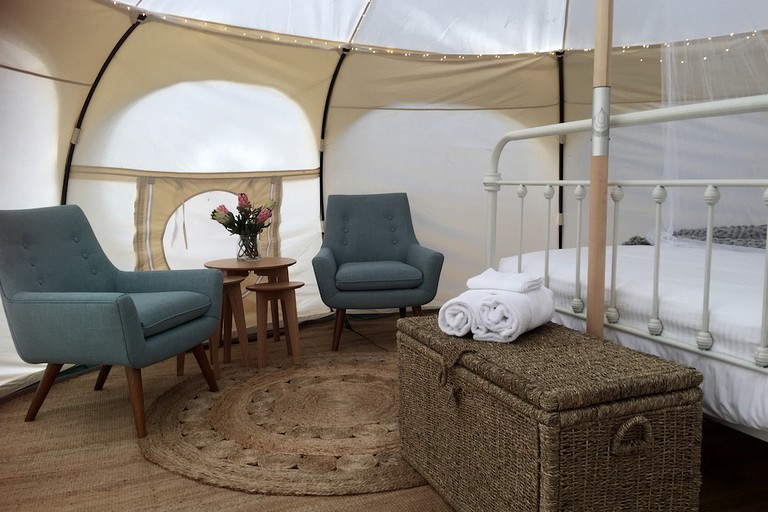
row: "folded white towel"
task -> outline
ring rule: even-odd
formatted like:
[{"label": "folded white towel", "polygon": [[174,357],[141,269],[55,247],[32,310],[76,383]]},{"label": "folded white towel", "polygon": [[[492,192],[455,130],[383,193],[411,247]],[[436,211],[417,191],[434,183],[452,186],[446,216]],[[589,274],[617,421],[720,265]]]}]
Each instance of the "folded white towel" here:
[{"label": "folded white towel", "polygon": [[541,325],[551,320],[554,314],[554,294],[549,288],[541,287],[526,293],[492,290],[486,290],[487,294],[478,308],[479,320],[477,327],[472,329],[474,339],[480,341],[509,342],[516,340],[520,335]]},{"label": "folded white towel", "polygon": [[467,283],[467,287],[471,289],[489,289],[504,290],[523,293],[537,289],[543,285],[543,278],[524,273],[508,272],[503,272],[490,268],[481,274],[468,279]]},{"label": "folded white towel", "polygon": [[447,334],[455,336],[463,336],[467,334],[472,330],[477,328],[479,317],[478,309],[481,301],[488,296],[488,290],[467,290],[458,296],[449,300],[443,304],[439,311],[438,318],[438,324],[441,330]]}]

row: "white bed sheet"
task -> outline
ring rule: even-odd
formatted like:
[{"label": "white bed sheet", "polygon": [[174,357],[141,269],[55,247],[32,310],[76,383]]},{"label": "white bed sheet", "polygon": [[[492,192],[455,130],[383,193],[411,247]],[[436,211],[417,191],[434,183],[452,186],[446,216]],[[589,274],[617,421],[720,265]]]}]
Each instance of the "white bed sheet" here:
[{"label": "white bed sheet", "polygon": [[[714,342],[711,352],[718,352],[750,362],[754,362],[754,353],[759,341],[761,328],[764,262],[764,251],[735,249],[713,248],[709,326]],[[768,375],[757,369],[744,368],[714,359],[699,351],[691,352],[613,329],[607,326],[603,337],[629,347],[697,368],[703,373],[704,413],[727,422],[768,432]],[[660,318],[664,328],[662,335],[696,347],[696,336],[701,327],[705,252],[701,246],[688,244],[665,244],[660,245],[661,262],[659,286]],[[653,246],[619,246],[617,260],[616,295],[621,324],[646,331],[652,309]],[[556,305],[568,309],[574,296],[575,262],[576,249],[550,250],[548,287],[554,292]],[[544,251],[523,254],[521,271],[535,275],[544,275]],[[580,318],[558,313],[554,321],[575,329],[585,331],[585,321]],[[580,275],[582,286],[582,298],[586,304],[587,251],[584,247],[581,256]],[[517,256],[501,259],[497,270],[517,272]],[[609,301],[611,255],[609,247],[606,253],[606,281],[605,303]]]}]

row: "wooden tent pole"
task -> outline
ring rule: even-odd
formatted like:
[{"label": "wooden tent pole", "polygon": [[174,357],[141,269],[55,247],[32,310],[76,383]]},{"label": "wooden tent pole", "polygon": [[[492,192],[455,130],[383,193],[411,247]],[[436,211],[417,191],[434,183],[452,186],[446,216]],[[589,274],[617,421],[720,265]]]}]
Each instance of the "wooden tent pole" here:
[{"label": "wooden tent pole", "polygon": [[592,158],[591,163],[589,202],[588,276],[587,289],[587,332],[598,337],[603,337],[606,232],[607,204],[608,158],[610,118],[610,66],[612,42],[613,8],[613,0],[596,0],[595,48],[593,72]]}]

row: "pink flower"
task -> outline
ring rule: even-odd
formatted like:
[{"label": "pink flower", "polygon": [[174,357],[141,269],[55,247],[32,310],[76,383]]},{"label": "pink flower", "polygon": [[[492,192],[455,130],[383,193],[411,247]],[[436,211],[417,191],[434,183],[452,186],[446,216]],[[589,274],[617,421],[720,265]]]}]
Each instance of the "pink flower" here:
[{"label": "pink flower", "polygon": [[224,204],[220,205],[211,211],[211,218],[221,224],[232,234],[243,236],[249,236],[257,233],[270,226],[269,221],[273,215],[277,203],[273,200],[269,200],[261,206],[255,207],[252,205],[246,193],[240,193],[237,195],[238,201],[237,210],[234,214],[228,210]]},{"label": "pink flower", "polygon": [[266,208],[262,208],[258,215],[256,219],[257,223],[263,223],[267,221],[272,215],[272,210],[268,208],[264,207]]},{"label": "pink flower", "polygon": [[231,219],[231,215],[223,205],[212,211],[211,218],[224,225],[228,225]]}]

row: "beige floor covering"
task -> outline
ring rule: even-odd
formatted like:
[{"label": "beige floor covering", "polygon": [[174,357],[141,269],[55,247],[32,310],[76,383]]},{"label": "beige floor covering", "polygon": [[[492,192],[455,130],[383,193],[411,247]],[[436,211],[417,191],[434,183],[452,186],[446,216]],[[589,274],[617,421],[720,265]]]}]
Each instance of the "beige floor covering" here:
[{"label": "beige floor covering", "polygon": [[[173,474],[145,460],[138,447],[130,409],[124,372],[115,367],[102,392],[92,391],[96,373],[90,373],[57,383],[52,389],[35,421],[26,423],[23,419],[32,394],[26,393],[0,402],[0,430],[2,437],[0,452],[0,510],[17,512],[34,511],[145,511],[216,511],[317,512],[348,511],[383,512],[390,511],[437,512],[450,510],[430,487],[425,486],[399,491],[337,497],[295,497],[255,495],[212,487]],[[396,351],[394,336],[394,316],[385,321],[361,322],[354,328],[368,339],[347,331],[342,338],[341,351]],[[142,370],[147,407],[161,393],[185,377],[176,377],[175,359]],[[330,350],[332,320],[302,324],[301,332],[302,348],[306,356]],[[272,362],[285,357],[285,343],[270,340],[268,361]],[[187,355],[185,372],[187,376],[200,373],[192,355]],[[240,364],[240,347],[233,347],[231,364]],[[250,354],[255,357],[255,343],[250,343]]]},{"label": "beige floor covering", "polygon": [[[92,391],[96,373],[89,373],[55,384],[34,423],[22,421],[31,397],[30,391],[0,401],[0,511],[174,511],[353,512],[451,512],[449,508],[430,487],[424,486],[400,491],[341,497],[295,497],[254,495],[212,487],[173,474],[145,460],[136,442],[124,373],[115,368],[102,392]],[[768,510],[768,499],[765,491],[768,472],[768,444],[710,422],[705,422],[701,511],[727,511],[754,512]],[[341,352],[395,350],[395,316],[367,320],[351,320],[356,332],[344,331],[341,343]],[[170,360],[143,370],[146,403],[150,404],[158,395],[185,377],[176,377],[175,361]],[[302,349],[306,355],[323,353],[330,349],[333,320],[301,324]],[[285,344],[269,341],[269,363],[285,357]],[[186,376],[200,374],[194,359],[188,354],[186,362]],[[234,346],[232,364],[239,364],[239,348]],[[255,344],[250,343],[251,354],[255,354]]]}]

